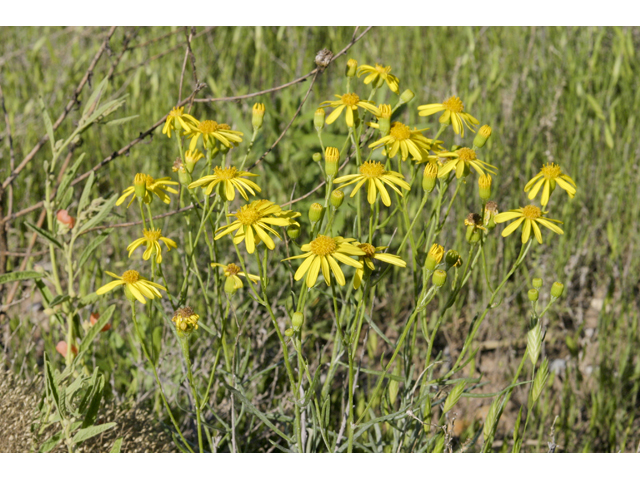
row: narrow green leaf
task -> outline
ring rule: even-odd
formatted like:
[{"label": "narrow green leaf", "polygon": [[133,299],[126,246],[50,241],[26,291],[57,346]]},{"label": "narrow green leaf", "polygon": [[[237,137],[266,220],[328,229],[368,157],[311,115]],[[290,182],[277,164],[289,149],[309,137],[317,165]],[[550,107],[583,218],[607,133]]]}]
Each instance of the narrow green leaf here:
[{"label": "narrow green leaf", "polygon": [[58,412],[61,412],[60,405],[60,398],[58,389],[58,385],[56,384],[52,368],[47,354],[45,352],[44,356],[45,376],[45,387],[47,396],[52,400],[58,409]]},{"label": "narrow green leaf", "polygon": [[26,280],[31,279],[39,279],[43,277],[44,273],[33,271],[24,271],[20,272],[12,272],[0,275],[0,284],[2,284],[10,282]]},{"label": "narrow green leaf", "polygon": [[55,145],[55,139],[53,127],[51,120],[43,100],[41,96],[39,98],[40,105],[42,110],[42,114],[45,125],[45,129],[49,138],[50,144],[51,144],[52,154],[54,157],[56,152]]},{"label": "narrow green leaf", "polygon": [[112,230],[113,229],[109,229],[102,232],[91,241],[84,250],[81,255],[77,267],[78,271],[90,257],[93,252],[107,239]]},{"label": "narrow green leaf", "polygon": [[96,87],[88,99],[85,103],[85,107],[83,110],[82,117],[85,118],[92,112],[99,103],[100,97],[104,90],[107,85],[108,77],[105,77]]},{"label": "narrow green leaf", "polygon": [[76,173],[85,156],[85,153],[82,153],[74,163],[65,173],[56,193],[56,203],[60,203],[61,199],[66,195],[70,184],[72,180],[76,177]]},{"label": "narrow green leaf", "polygon": [[63,439],[64,431],[61,430],[53,435],[43,443],[40,447],[39,452],[42,453],[47,453],[54,449]]},{"label": "narrow green leaf", "polygon": [[109,453],[120,453],[121,451],[121,446],[123,441],[123,437],[120,437],[115,441],[113,446]]},{"label": "narrow green leaf", "polygon": [[134,116],[130,116],[112,120],[105,123],[107,124],[104,125],[110,126],[114,126],[121,125],[130,121],[140,116],[138,115],[132,115]]},{"label": "narrow green leaf", "polygon": [[73,443],[77,444],[82,442],[116,426],[116,422],[111,422],[105,424],[99,425],[95,425],[85,428],[80,429],[72,439]]},{"label": "narrow green leaf", "polygon": [[98,225],[111,211],[115,204],[118,198],[117,194],[111,197],[108,201],[104,203],[101,209],[97,215],[96,215],[83,225],[82,230],[78,233],[81,234],[93,227]]},{"label": "narrow green leaf", "polygon": [[444,404],[443,413],[447,413],[456,405],[460,398],[466,386],[466,382],[463,381],[456,385],[452,390],[448,396]]},{"label": "narrow green leaf", "polygon": [[88,429],[94,424],[97,417],[99,411],[99,407],[103,396],[104,384],[104,376],[99,374],[98,380],[94,386],[92,390],[94,392],[89,404],[87,411],[83,420],[82,425],[83,429]]},{"label": "narrow green leaf", "polygon": [[80,214],[86,207],[89,203],[91,192],[91,190],[95,180],[95,172],[91,171],[82,193],[77,209],[77,215],[79,216]]},{"label": "narrow green leaf", "polygon": [[25,221],[25,225],[29,228],[35,232],[40,236],[60,249],[64,249],[62,245],[55,237],[52,233],[45,230],[34,225],[29,222]]},{"label": "narrow green leaf", "polygon": [[66,295],[58,295],[52,299],[50,303],[49,302],[49,307],[53,307],[55,306],[63,303],[70,299],[70,296],[65,294]]},{"label": "narrow green leaf", "polygon": [[84,338],[83,338],[79,348],[78,353],[74,361],[76,364],[89,348],[93,341],[100,332],[104,326],[108,323],[115,309],[116,305],[114,304],[107,308],[107,310],[103,313],[101,315],[95,325],[91,326]]}]

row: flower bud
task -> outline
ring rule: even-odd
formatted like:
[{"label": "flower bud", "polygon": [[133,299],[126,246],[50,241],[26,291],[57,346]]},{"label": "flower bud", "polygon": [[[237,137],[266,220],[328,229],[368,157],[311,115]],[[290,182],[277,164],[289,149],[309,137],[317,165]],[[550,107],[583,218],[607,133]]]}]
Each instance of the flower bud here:
[{"label": "flower bud", "polygon": [[543,283],[543,280],[540,278],[533,278],[532,282],[532,286],[536,289],[538,290],[542,287]]},{"label": "flower bud", "polygon": [[299,225],[290,225],[287,229],[287,234],[290,238],[294,240],[298,238],[300,236],[301,230]]},{"label": "flower bud", "polygon": [[331,193],[330,200],[331,205],[336,209],[340,207],[343,202],[344,198],[344,192],[341,190],[336,189]]},{"label": "flower bud", "polygon": [[285,333],[285,336],[290,337],[292,337],[294,333],[294,330],[291,328],[287,329],[286,329],[284,333]]},{"label": "flower bud", "polygon": [[263,103],[255,103],[252,110],[252,123],[254,130],[259,130],[262,126],[265,113],[265,107]]},{"label": "flower bud", "polygon": [[438,169],[438,165],[434,163],[428,163],[425,167],[423,177],[422,186],[425,192],[431,193],[435,187],[437,181]]},{"label": "flower bud", "polygon": [[230,296],[234,295],[237,289],[235,283],[233,276],[228,276],[225,281],[224,289],[226,294]]},{"label": "flower bud", "polygon": [[314,125],[317,131],[321,131],[323,128],[325,124],[325,117],[326,113],[324,109],[323,108],[319,108],[315,111],[314,118]]},{"label": "flower bud", "polygon": [[378,118],[378,128],[380,133],[382,137],[386,136],[390,133],[391,125],[390,119],[392,114],[392,110],[391,106],[387,104],[379,105],[380,116]]},{"label": "flower bud", "polygon": [[318,152],[317,152],[313,154],[312,158],[314,162],[320,162],[322,159],[322,154]]},{"label": "flower bud", "polygon": [[533,288],[535,289],[530,289],[528,292],[528,297],[531,302],[535,302],[537,301],[539,297],[539,293],[537,289]]},{"label": "flower bud", "polygon": [[452,267],[459,268],[462,264],[462,259],[460,255],[457,251],[453,250],[449,250],[446,254],[445,256],[445,260],[448,269]]},{"label": "flower bud", "polygon": [[299,331],[302,326],[304,322],[304,317],[303,313],[299,312],[295,312],[292,317],[292,325],[295,331]]},{"label": "flower bud", "polygon": [[497,203],[493,201],[489,201],[485,206],[484,213],[483,225],[489,230],[493,230],[496,226],[494,218],[498,213],[498,207]]},{"label": "flower bud", "polygon": [[338,170],[338,165],[340,154],[338,149],[334,147],[327,147],[325,151],[325,172],[328,177],[333,177],[337,174]]},{"label": "flower bud", "polygon": [[[56,346],[56,351],[66,358],[67,354],[68,348],[66,341],[60,341]],[[77,347],[74,345],[72,345],[71,349],[74,355],[77,355],[78,351]]]},{"label": "flower bud", "polygon": [[551,288],[551,296],[555,299],[559,298],[562,294],[564,290],[564,286],[562,283],[558,282],[554,282]]},{"label": "flower bud", "polygon": [[491,175],[487,174],[486,175],[482,175],[478,178],[479,190],[479,194],[481,199],[485,201],[489,199],[491,195],[491,189],[492,179]]},{"label": "flower bud", "polygon": [[147,175],[142,173],[137,173],[134,178],[134,188],[135,196],[141,200],[145,198],[146,192],[146,181]]},{"label": "flower bud", "polygon": [[467,226],[466,237],[465,237],[469,244],[474,244],[481,240],[481,230],[487,230],[482,224],[482,220],[479,214],[474,213],[470,213],[465,220],[464,223]]},{"label": "flower bud", "polygon": [[69,215],[67,210],[59,210],[56,215],[57,221],[62,224],[71,229],[75,226],[76,220],[77,219]]},{"label": "flower bud", "polygon": [[491,136],[492,130],[488,125],[483,125],[479,130],[475,137],[473,142],[474,146],[478,148],[482,148],[485,144],[489,137]]},{"label": "flower bud", "polygon": [[349,59],[346,65],[345,74],[346,77],[353,77],[357,74],[356,73],[358,67],[358,63],[357,61],[353,59]]},{"label": "flower bud", "polygon": [[188,173],[193,173],[194,169],[197,162],[204,157],[204,154],[197,149],[192,150],[185,151],[185,155],[184,166]]},{"label": "flower bud", "polygon": [[446,282],[447,277],[447,273],[445,271],[441,270],[437,270],[433,273],[432,280],[434,285],[439,288],[443,286]]},{"label": "flower bud", "polygon": [[430,271],[434,271],[436,269],[437,265],[441,263],[444,253],[444,247],[435,243],[434,243],[428,252],[427,257],[425,263],[425,268]]},{"label": "flower bud", "polygon": [[400,103],[403,104],[409,103],[415,96],[414,92],[410,89],[406,89],[400,96]]},{"label": "flower bud", "polygon": [[324,208],[321,204],[317,203],[315,203],[311,205],[309,212],[309,219],[312,224],[314,224],[321,220]]}]

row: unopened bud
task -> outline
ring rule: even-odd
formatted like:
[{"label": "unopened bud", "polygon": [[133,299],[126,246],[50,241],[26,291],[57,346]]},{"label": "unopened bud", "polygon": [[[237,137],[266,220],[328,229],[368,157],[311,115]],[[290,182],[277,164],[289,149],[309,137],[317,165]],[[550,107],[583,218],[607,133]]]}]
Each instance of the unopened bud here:
[{"label": "unopened bud", "polygon": [[327,147],[325,151],[325,172],[328,177],[333,177],[337,174],[338,170],[338,166],[340,154],[338,149],[334,147]]},{"label": "unopened bud", "polygon": [[237,289],[235,283],[233,276],[228,276],[226,279],[224,287],[225,293],[230,296],[234,295]]},{"label": "unopened bud", "polygon": [[482,219],[479,214],[474,213],[470,213],[465,220],[464,223],[467,227],[466,235],[466,239],[470,244],[474,244],[481,240],[481,230],[486,230],[482,223]]},{"label": "unopened bud", "polygon": [[487,174],[486,175],[482,175],[478,178],[479,190],[479,194],[481,199],[486,201],[490,198],[491,194],[491,189],[492,179],[491,175]]},{"label": "unopened bud", "polygon": [[315,203],[311,205],[309,212],[309,219],[312,224],[314,224],[321,220],[322,216],[323,210],[324,209],[322,205],[318,203]]},{"label": "unopened bud", "polygon": [[434,271],[439,263],[440,264],[444,255],[444,247],[436,243],[434,243],[428,252],[427,257],[425,263],[425,268],[430,271]]},{"label": "unopened bud", "polygon": [[554,282],[551,288],[551,296],[555,299],[559,298],[562,294],[564,290],[564,286],[562,283],[558,282]]},{"label": "unopened bud", "polygon": [[528,297],[531,302],[535,302],[537,301],[539,297],[539,293],[537,289],[533,288],[535,289],[530,289],[528,292]]},{"label": "unopened bud", "polygon": [[445,261],[447,265],[448,268],[454,267],[457,268],[461,266],[462,264],[462,259],[460,255],[457,251],[453,250],[449,250],[446,254],[445,257]]},{"label": "unopened bud", "polygon": [[357,61],[353,59],[349,59],[346,65],[345,74],[346,77],[353,77],[357,74],[356,73],[358,67],[358,63]]},{"label": "unopened bud", "polygon": [[70,229],[74,228],[77,219],[69,215],[67,210],[59,210],[56,215],[58,222],[64,225]]},{"label": "unopened bud", "polygon": [[492,130],[488,125],[483,125],[479,130],[474,139],[473,144],[478,148],[482,148],[485,144],[490,136],[491,136]]},{"label": "unopened bud", "polygon": [[438,165],[435,163],[428,163],[425,167],[423,177],[422,186],[425,192],[431,193],[435,187],[437,181],[438,169]]},{"label": "unopened bud", "polygon": [[387,104],[379,105],[378,128],[380,133],[382,137],[389,135],[391,124],[390,119],[392,114],[392,110],[391,106]]},{"label": "unopened bud", "polygon": [[294,330],[291,328],[289,328],[285,330],[285,336],[290,337],[292,337],[294,333]]},{"label": "unopened bud", "polygon": [[445,271],[441,270],[437,270],[433,273],[432,280],[434,285],[439,288],[443,286],[446,282],[447,277],[447,273]]},{"label": "unopened bud", "polygon": [[410,102],[415,96],[414,92],[410,89],[406,89],[400,96],[400,100],[401,104],[405,104]]},{"label": "unopened bud", "polygon": [[257,130],[261,128],[263,124],[263,121],[265,113],[265,108],[264,104],[260,103],[256,103],[253,107],[252,112],[252,124],[254,129]]},{"label": "unopened bud", "polygon": [[538,290],[542,287],[543,283],[543,280],[540,278],[533,278],[532,282],[532,286],[536,289]]},{"label": "unopened bud", "polygon": [[324,109],[323,108],[319,108],[315,111],[314,118],[314,125],[315,127],[318,131],[322,130],[325,124],[325,119],[326,113]]},{"label": "unopened bud", "polygon": [[301,230],[299,225],[290,225],[287,229],[287,234],[290,238],[294,240],[298,238],[300,236]]},{"label": "unopened bud", "polygon": [[147,175],[142,173],[137,173],[134,178],[134,188],[135,196],[140,199],[144,199],[146,194],[146,181]]},{"label": "unopened bud", "polygon": [[194,169],[197,162],[204,157],[204,154],[197,149],[192,150],[188,150],[185,154],[184,166],[188,173],[193,173]]},{"label": "unopened bud", "polygon": [[318,152],[317,152],[312,155],[313,162],[320,162],[322,159],[322,154]]},{"label": "unopened bud", "polygon": [[336,209],[340,207],[343,202],[344,198],[344,192],[341,190],[334,190],[331,194],[330,199],[331,205]]},{"label": "unopened bud", "polygon": [[295,312],[292,317],[292,325],[295,331],[298,331],[302,326],[304,322],[304,317],[303,313],[299,312]]}]

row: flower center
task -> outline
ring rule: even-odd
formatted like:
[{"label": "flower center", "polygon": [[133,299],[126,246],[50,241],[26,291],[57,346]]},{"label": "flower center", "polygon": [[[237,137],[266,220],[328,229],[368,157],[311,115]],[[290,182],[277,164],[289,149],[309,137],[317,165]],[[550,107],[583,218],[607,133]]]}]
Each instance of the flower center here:
[{"label": "flower center", "polygon": [[215,132],[221,128],[221,124],[220,126],[216,121],[209,120],[205,120],[199,124],[199,130],[204,134],[210,134]]},{"label": "flower center", "polygon": [[399,122],[394,122],[390,130],[390,135],[397,140],[405,140],[410,138],[411,132],[409,127]]},{"label": "flower center", "polygon": [[376,250],[374,246],[368,243],[362,243],[357,246],[369,257],[371,257],[375,254]]},{"label": "flower center", "polygon": [[310,243],[310,248],[312,253],[319,256],[323,256],[330,255],[336,251],[337,247],[337,242],[332,238],[324,235],[320,235]]},{"label": "flower center", "polygon": [[236,264],[232,263],[229,263],[224,269],[225,276],[233,276],[238,274],[241,270]]},{"label": "flower center", "polygon": [[133,284],[137,282],[139,280],[140,276],[138,272],[134,270],[128,270],[123,273],[122,278],[123,281],[128,284]]},{"label": "flower center", "polygon": [[456,151],[458,155],[459,160],[460,160],[466,163],[467,162],[477,159],[475,151],[469,148],[465,147],[463,147]]},{"label": "flower center", "polygon": [[343,104],[347,106],[355,106],[360,100],[359,96],[357,94],[353,93],[349,93],[342,95],[341,99]]},{"label": "flower center", "polygon": [[236,167],[232,167],[222,168],[216,166],[214,169],[214,174],[218,179],[223,180],[229,180],[238,177],[238,172]]},{"label": "flower center", "polygon": [[158,240],[161,236],[161,230],[159,229],[144,229],[143,232],[144,236],[148,241],[153,242]]},{"label": "flower center", "polygon": [[542,216],[542,213],[539,207],[532,205],[530,205],[523,208],[523,215],[526,219],[533,220],[534,220]]},{"label": "flower center", "polygon": [[561,167],[554,163],[549,163],[544,166],[540,169],[542,173],[546,180],[554,179],[558,177],[562,174]]},{"label": "flower center", "polygon": [[387,74],[390,72],[391,68],[390,66],[385,67],[377,63],[376,62],[375,69],[381,74]]},{"label": "flower center", "polygon": [[150,189],[155,181],[155,179],[149,175],[146,175],[146,179],[145,177],[146,183],[146,188],[149,189]]},{"label": "flower center", "polygon": [[464,106],[462,102],[459,97],[452,96],[441,104],[445,107],[445,109],[455,113],[460,113],[464,111]]},{"label": "flower center", "polygon": [[258,209],[257,205],[253,204],[243,206],[237,213],[236,216],[238,220],[241,224],[246,225],[251,225],[257,222],[261,218],[261,214]]},{"label": "flower center", "polygon": [[379,162],[375,162],[370,160],[361,165],[359,168],[361,175],[367,178],[380,178],[385,172],[383,164]]}]

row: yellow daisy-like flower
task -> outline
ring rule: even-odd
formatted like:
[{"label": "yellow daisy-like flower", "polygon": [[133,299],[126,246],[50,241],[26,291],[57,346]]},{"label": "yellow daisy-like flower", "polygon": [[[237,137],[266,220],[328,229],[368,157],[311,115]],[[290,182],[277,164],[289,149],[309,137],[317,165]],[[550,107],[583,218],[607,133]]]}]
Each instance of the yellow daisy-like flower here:
[{"label": "yellow daisy-like flower", "polygon": [[573,199],[576,193],[576,185],[573,179],[567,175],[562,173],[561,167],[554,163],[548,163],[542,167],[540,172],[525,185],[524,192],[531,190],[528,196],[530,200],[534,199],[544,184],[544,187],[541,199],[541,205],[545,207],[548,203],[550,195],[554,191],[556,184],[566,191],[570,198]]},{"label": "yellow daisy-like flower", "polygon": [[172,320],[175,324],[177,330],[180,333],[188,335],[194,330],[198,330],[198,321],[200,317],[191,307],[184,307],[175,311]]},{"label": "yellow daisy-like flower", "polygon": [[171,138],[171,132],[175,130],[179,132],[183,131],[187,133],[194,129],[198,122],[193,116],[184,113],[184,107],[174,107],[167,116],[162,132],[164,134]]},{"label": "yellow daisy-like flower", "polygon": [[331,271],[335,277],[338,284],[344,286],[346,282],[344,275],[337,261],[338,260],[343,263],[357,269],[361,268],[361,263],[349,257],[352,256],[364,256],[365,252],[361,249],[354,246],[350,243],[355,240],[351,238],[346,239],[342,237],[331,237],[323,235],[318,235],[315,239],[308,244],[302,246],[301,250],[307,253],[287,258],[282,261],[301,258],[306,258],[298,268],[294,276],[295,281],[300,280],[306,274],[306,284],[308,288],[312,288],[316,282],[321,268],[327,286],[331,284],[330,277]]},{"label": "yellow daisy-like flower", "polygon": [[538,242],[542,245],[542,237],[539,224],[544,226],[556,233],[561,235],[565,232],[554,223],[562,224],[562,221],[542,217],[543,213],[539,207],[532,205],[522,208],[514,209],[507,212],[497,214],[494,218],[495,223],[502,223],[511,220],[516,220],[505,228],[502,233],[503,238],[513,233],[524,221],[522,236],[522,242],[525,243],[529,240],[532,229]]},{"label": "yellow daisy-like flower", "polygon": [[385,145],[389,147],[388,154],[389,158],[394,158],[399,151],[401,152],[401,157],[404,162],[410,154],[414,160],[419,161],[423,159],[423,155],[427,156],[432,142],[427,138],[421,133],[429,128],[411,130],[408,126],[399,122],[393,122],[388,135],[369,145],[370,148],[377,148]]},{"label": "yellow daisy-like flower", "polygon": [[352,184],[357,183],[350,196],[352,198],[364,184],[368,182],[368,193],[367,198],[370,204],[374,204],[377,196],[378,191],[385,206],[390,206],[391,202],[389,194],[385,187],[385,183],[402,197],[402,193],[398,187],[402,188],[406,190],[410,190],[410,186],[404,179],[403,175],[397,172],[385,170],[383,163],[370,160],[363,163],[359,168],[360,173],[342,176],[334,180],[334,184],[348,182],[340,187],[341,189]]},{"label": "yellow daisy-like flower", "polygon": [[[243,287],[243,283],[239,276],[246,277],[244,273],[239,266],[233,263],[230,263],[227,265],[216,263],[211,263],[211,267],[218,267],[223,268],[224,276],[229,278],[230,277],[233,279],[236,289]],[[258,275],[248,274],[248,278],[256,284],[260,279]]]},{"label": "yellow daisy-like flower", "polygon": [[467,147],[463,147],[453,152],[440,152],[435,155],[439,158],[450,158],[444,165],[440,167],[438,177],[446,177],[451,171],[455,169],[456,177],[460,178],[469,174],[471,167],[480,175],[485,175],[485,170],[495,175],[497,172],[497,168],[485,162],[478,159],[475,151]]},{"label": "yellow daisy-like flower", "polygon": [[358,107],[362,108],[377,116],[380,114],[379,109],[371,101],[365,100],[361,100],[357,94],[353,93],[347,93],[342,95],[334,95],[340,100],[334,101],[328,101],[322,102],[320,106],[324,108],[329,107],[335,108],[332,112],[326,119],[326,124],[332,124],[341,115],[342,111],[346,109],[345,117],[347,126],[352,128],[354,125],[354,111],[357,111]]},{"label": "yellow daisy-like flower", "polygon": [[192,189],[198,187],[205,189],[205,195],[210,195],[214,188],[220,184],[220,191],[229,202],[235,200],[235,190],[237,189],[241,196],[246,200],[248,199],[245,189],[249,191],[254,197],[256,195],[255,191],[261,192],[261,188],[257,184],[250,180],[241,177],[249,176],[256,177],[259,175],[245,171],[241,171],[234,167],[229,167],[223,168],[215,166],[213,175],[204,176],[198,180],[191,183],[187,188]]},{"label": "yellow daisy-like flower", "polygon": [[153,254],[156,258],[156,263],[162,263],[162,258],[160,240],[163,241],[169,252],[173,248],[177,248],[177,244],[172,240],[162,236],[160,229],[143,229],[143,237],[132,242],[127,248],[130,257],[135,249],[145,244],[146,249],[143,254],[143,260],[149,260]]},{"label": "yellow daisy-like flower", "polygon": [[164,177],[159,179],[155,179],[149,175],[143,174],[137,174],[134,180],[134,185],[126,188],[120,198],[116,201],[116,206],[120,205],[131,195],[133,195],[127,207],[128,209],[135,197],[136,185],[144,182],[146,190],[144,196],[144,203],[150,203],[152,199],[152,194],[154,194],[162,201],[166,204],[170,204],[170,198],[166,192],[176,194],[179,192],[168,185],[179,185],[178,182],[172,181],[170,177]]},{"label": "yellow daisy-like flower", "polygon": [[475,132],[471,125],[476,125],[480,122],[468,113],[464,112],[464,106],[459,97],[453,96],[439,104],[430,104],[419,106],[418,108],[420,116],[428,116],[445,110],[439,120],[443,124],[452,124],[455,133],[464,137],[464,126]]},{"label": "yellow daisy-like flower", "polygon": [[366,254],[360,259],[361,268],[356,271],[354,278],[354,288],[356,289],[360,287],[365,273],[364,267],[371,271],[375,270],[375,266],[372,260],[377,260],[404,268],[406,267],[406,263],[400,256],[386,253],[377,253],[380,251],[389,248],[384,246],[376,247],[368,243],[364,243],[354,242],[353,245],[361,250]]},{"label": "yellow daisy-like flower", "polygon": [[142,303],[146,304],[145,297],[150,299],[161,298],[160,289],[166,291],[166,287],[150,281],[143,277],[136,270],[127,270],[120,276],[105,270],[106,274],[117,279],[100,287],[96,292],[98,295],[102,295],[121,285],[125,285],[125,290]]},{"label": "yellow daisy-like flower", "polygon": [[256,200],[242,207],[235,213],[228,216],[238,219],[227,226],[220,227],[216,232],[215,241],[220,238],[235,231],[233,242],[238,245],[243,241],[245,241],[247,252],[251,254],[255,251],[255,245],[263,241],[267,247],[272,250],[275,248],[275,243],[270,237],[267,232],[271,233],[281,240],[280,236],[271,226],[287,227],[291,225],[300,225],[292,219],[301,216],[299,212],[283,211],[281,207],[268,200]]},{"label": "yellow daisy-like flower", "polygon": [[381,86],[382,82],[386,82],[388,86],[394,93],[399,94],[399,79],[395,76],[389,73],[391,70],[390,66],[384,66],[376,63],[375,66],[363,65],[358,69],[358,78],[365,74],[368,74],[363,82],[367,85],[373,82],[373,86]]},{"label": "yellow daisy-like flower", "polygon": [[198,122],[189,135],[191,139],[189,150],[195,150],[198,140],[202,136],[204,147],[208,150],[214,150],[217,140],[228,148],[231,148],[242,141],[243,132],[233,131],[229,125],[225,124],[220,124],[212,120],[205,120],[201,122]]}]

